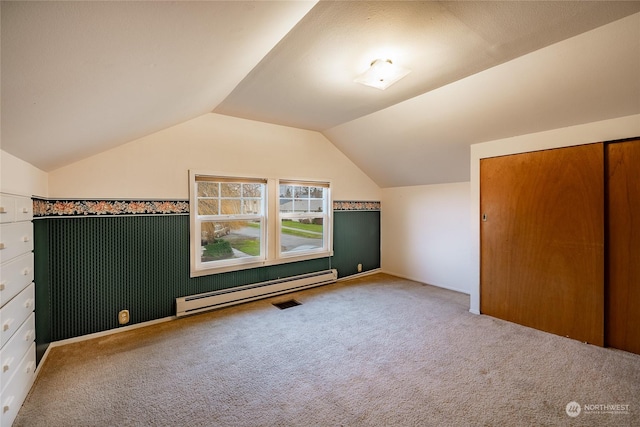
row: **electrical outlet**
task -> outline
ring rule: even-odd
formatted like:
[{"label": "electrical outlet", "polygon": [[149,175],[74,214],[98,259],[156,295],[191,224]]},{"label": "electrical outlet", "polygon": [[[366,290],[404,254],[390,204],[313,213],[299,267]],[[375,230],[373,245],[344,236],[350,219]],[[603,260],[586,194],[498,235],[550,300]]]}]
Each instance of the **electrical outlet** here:
[{"label": "electrical outlet", "polygon": [[123,325],[129,323],[129,311],[127,310],[121,310],[118,315],[118,318],[119,324]]},{"label": "electrical outlet", "polygon": [[358,273],[362,272],[363,267],[361,263],[357,265],[357,269]]}]

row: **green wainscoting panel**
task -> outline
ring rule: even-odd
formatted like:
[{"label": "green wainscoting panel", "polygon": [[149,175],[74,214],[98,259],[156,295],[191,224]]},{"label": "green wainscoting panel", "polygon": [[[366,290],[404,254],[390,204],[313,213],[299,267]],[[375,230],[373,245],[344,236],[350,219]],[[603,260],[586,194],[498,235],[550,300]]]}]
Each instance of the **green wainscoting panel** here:
[{"label": "green wainscoting panel", "polygon": [[364,272],[375,269],[380,268],[380,211],[334,211],[334,255],[332,263],[332,267],[337,269],[339,277],[349,276],[358,273],[358,264],[362,264]]},{"label": "green wainscoting panel", "polygon": [[62,218],[48,217],[35,220],[37,307],[37,344],[44,349],[51,342],[112,329],[118,328],[117,313],[127,308],[130,313],[130,325],[175,315],[175,298],[179,297],[337,267],[340,278],[356,273],[357,263],[362,263],[365,270],[379,268],[380,262],[379,212],[335,212],[334,257],[264,267],[193,278],[189,278],[189,215],[161,215],[101,216]]}]

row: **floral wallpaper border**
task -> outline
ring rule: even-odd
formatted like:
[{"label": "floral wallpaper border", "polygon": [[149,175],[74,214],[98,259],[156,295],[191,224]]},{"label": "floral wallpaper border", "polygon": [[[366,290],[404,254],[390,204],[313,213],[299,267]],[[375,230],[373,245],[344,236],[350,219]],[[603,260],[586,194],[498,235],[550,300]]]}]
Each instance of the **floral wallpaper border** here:
[{"label": "floral wallpaper border", "polygon": [[377,201],[333,201],[333,211],[380,211],[381,202]]},{"label": "floral wallpaper border", "polygon": [[[33,199],[33,210],[35,218],[50,217],[104,216],[125,215],[151,215],[184,214],[189,214],[189,202],[185,200],[164,201],[118,200],[59,200]],[[333,211],[380,211],[380,202],[363,201],[333,201]]]},{"label": "floral wallpaper border", "polygon": [[34,217],[88,216],[136,215],[181,214],[189,214],[189,201],[161,201],[119,200],[55,200],[33,199],[33,207]]}]

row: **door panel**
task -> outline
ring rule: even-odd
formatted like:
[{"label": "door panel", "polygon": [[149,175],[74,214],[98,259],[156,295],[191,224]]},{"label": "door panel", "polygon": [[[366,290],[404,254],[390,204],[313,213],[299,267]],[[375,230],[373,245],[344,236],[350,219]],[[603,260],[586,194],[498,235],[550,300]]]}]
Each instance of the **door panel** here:
[{"label": "door panel", "polygon": [[602,143],[491,158],[481,160],[481,312],[496,317],[552,333],[599,345],[604,345],[604,150]]},{"label": "door panel", "polygon": [[640,140],[625,142],[609,144],[607,148],[608,184],[608,257],[609,273],[607,315],[607,345],[640,354]]}]

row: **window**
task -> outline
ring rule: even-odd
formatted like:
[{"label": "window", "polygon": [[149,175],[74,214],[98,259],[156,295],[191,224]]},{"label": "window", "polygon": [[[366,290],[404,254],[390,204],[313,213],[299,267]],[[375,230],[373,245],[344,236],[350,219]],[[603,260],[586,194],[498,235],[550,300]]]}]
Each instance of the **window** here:
[{"label": "window", "polygon": [[235,178],[195,175],[193,184],[195,188],[195,226],[195,243],[197,247],[193,254],[196,270],[254,263],[266,259],[265,239],[266,231],[266,180],[242,178]]},{"label": "window", "polygon": [[329,227],[325,226],[328,222],[328,195],[329,185],[325,183],[307,183],[295,181],[288,181],[280,180],[279,185],[279,227],[280,255],[284,257],[299,255],[303,253],[327,252],[329,242],[328,233]]},{"label": "window", "polygon": [[323,257],[332,256],[330,183],[324,182],[222,176],[190,171],[191,260],[191,277],[215,273]]}]

